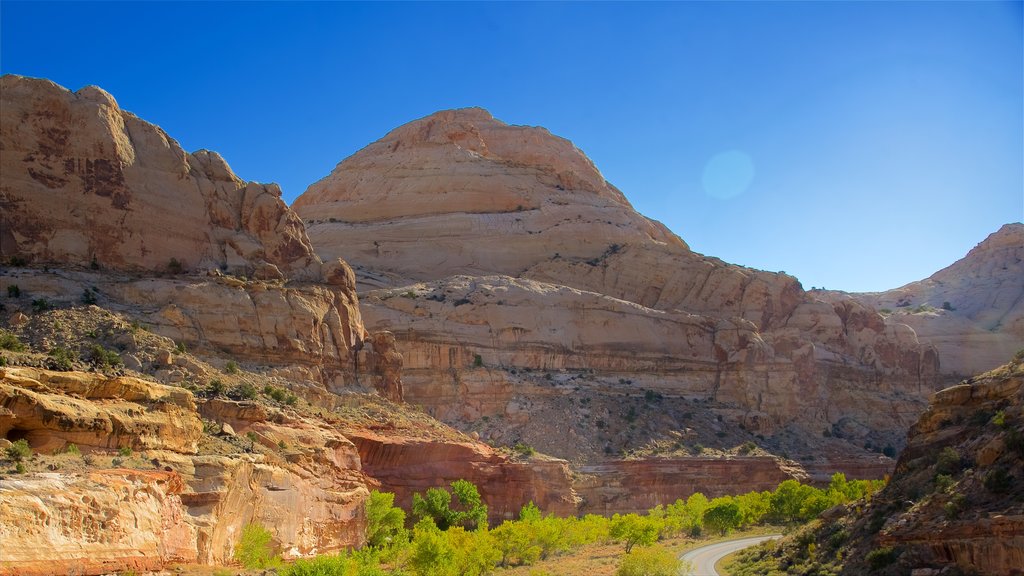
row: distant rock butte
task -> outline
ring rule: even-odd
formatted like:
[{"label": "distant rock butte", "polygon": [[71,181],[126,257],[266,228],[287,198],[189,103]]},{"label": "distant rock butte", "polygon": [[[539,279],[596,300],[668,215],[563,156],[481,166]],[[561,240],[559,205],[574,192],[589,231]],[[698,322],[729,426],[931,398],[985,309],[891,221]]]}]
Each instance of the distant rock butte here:
[{"label": "distant rock butte", "polygon": [[340,163],[330,175],[310,187],[292,206],[307,223],[310,239],[323,258],[343,257],[354,265],[358,283],[365,291],[362,305],[368,327],[393,331],[406,364],[403,379],[406,395],[459,426],[483,416],[505,415],[515,396],[549,397],[545,391],[494,376],[510,370],[595,370],[604,376],[636,381],[663,394],[709,399],[730,410],[732,422],[769,435],[794,422],[820,435],[821,430],[848,420],[866,430],[880,430],[897,439],[921,410],[936,381],[937,355],[905,326],[886,325],[876,311],[857,302],[827,303],[808,293],[790,276],[735,266],[693,252],[662,225],[639,214],[574,145],[539,128],[506,125],[478,108],[440,112],[402,126]]},{"label": "distant rock butte", "polygon": [[926,279],[884,292],[855,294],[849,296],[874,307],[891,311],[886,322],[905,324],[913,328],[921,341],[932,344],[938,349],[942,373],[951,376],[952,380],[992,369],[1005,363],[1017,351],[1024,348],[1024,223],[1007,224],[980,243],[963,258]]}]

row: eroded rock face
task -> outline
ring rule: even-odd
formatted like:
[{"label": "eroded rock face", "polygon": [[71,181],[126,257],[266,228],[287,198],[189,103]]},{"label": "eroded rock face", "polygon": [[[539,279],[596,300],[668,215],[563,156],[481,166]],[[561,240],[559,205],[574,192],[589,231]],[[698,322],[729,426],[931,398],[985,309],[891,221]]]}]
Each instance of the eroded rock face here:
[{"label": "eroded rock face", "polygon": [[0,253],[4,258],[18,257],[33,262],[89,266],[93,262],[106,269],[178,271],[217,268],[236,273],[274,278],[319,279],[321,263],[308,243],[302,224],[280,199],[280,187],[241,181],[218,154],[204,150],[189,154],[159,128],[120,109],[113,97],[96,87],[87,87],[73,93],[49,81],[8,75],[3,77],[0,122],[0,169],[4,174],[0,190],[3,213]]},{"label": "eroded rock face", "polygon": [[448,487],[454,480],[465,479],[476,485],[487,506],[491,523],[517,518],[522,507],[531,501],[545,512],[563,516],[576,515],[577,500],[567,462],[555,459],[533,459],[515,462],[480,443],[441,442],[379,434],[371,431],[350,430],[345,433],[356,443],[366,474],[380,484],[380,490],[396,493],[396,505],[411,509],[412,493],[422,493],[433,487]]},{"label": "eroded rock face", "polygon": [[84,448],[159,450],[168,450],[185,453],[195,452],[202,432],[202,424],[196,413],[192,395],[188,391],[128,377],[107,377],[101,374],[75,372],[61,373],[20,368],[0,368],[0,404],[5,410],[0,413],[0,435],[10,440],[26,439],[34,449],[52,452],[72,443]]},{"label": "eroded rock face", "polygon": [[364,313],[372,330],[392,330],[405,361],[405,395],[460,426],[483,416],[505,415],[517,395],[531,395],[540,388],[523,389],[499,373],[522,370],[591,370],[607,378],[639,382],[657,393],[711,400],[754,432],[770,434],[794,423],[819,433],[844,420],[897,439],[917,415],[934,387],[938,363],[934,350],[919,343],[910,328],[886,324],[874,310],[857,302],[831,303],[812,297],[790,276],[747,269],[697,254],[661,225],[640,215],[572,144],[539,128],[506,125],[478,108],[440,112],[400,127],[339,164],[328,177],[312,185],[293,205],[307,224],[312,244],[323,257],[342,256],[354,264],[358,285],[378,290],[364,294]]},{"label": "eroded rock face", "polygon": [[[0,572],[15,574],[60,574],[73,565],[82,575],[131,570],[160,570],[170,563],[228,564],[245,525],[256,521],[271,529],[275,544],[285,557],[307,556],[361,545],[365,537],[364,503],[369,495],[355,445],[330,425],[316,418],[252,403],[212,399],[197,406],[190,392],[136,378],[105,376],[97,373],[57,372],[31,368],[0,369],[0,435],[9,440],[26,439],[34,451],[53,455],[74,442],[83,455],[66,462],[78,468],[46,473],[30,473],[0,482]],[[99,469],[103,455],[116,448],[131,448],[121,459],[155,470]],[[221,429],[245,435],[232,443],[205,436],[200,414]],[[252,450],[257,443],[266,449]]]},{"label": "eroded rock face", "polygon": [[790,479],[807,482],[808,478],[803,469],[775,458],[763,456],[759,457],[662,459],[629,460],[579,467],[579,478],[575,485],[582,500],[579,512],[609,515],[615,513],[645,513],[656,506],[687,498],[698,491],[710,498],[756,491],[774,490],[781,482]]},{"label": "eroded rock face", "polygon": [[49,576],[53,574],[98,574],[133,571],[156,571],[173,562],[187,562],[193,559],[197,531],[188,518],[179,496],[184,487],[182,480],[175,472],[112,469],[79,474],[43,474],[0,479],[0,573],[22,576]]},{"label": "eroded rock face", "polygon": [[934,345],[940,354],[942,372],[954,379],[986,371],[1003,364],[1018,350],[1024,347],[1024,223],[1007,224],[980,243],[963,258],[926,279],[881,293],[851,294],[853,298],[878,308],[891,310],[886,322],[905,324],[913,328],[920,340]]}]

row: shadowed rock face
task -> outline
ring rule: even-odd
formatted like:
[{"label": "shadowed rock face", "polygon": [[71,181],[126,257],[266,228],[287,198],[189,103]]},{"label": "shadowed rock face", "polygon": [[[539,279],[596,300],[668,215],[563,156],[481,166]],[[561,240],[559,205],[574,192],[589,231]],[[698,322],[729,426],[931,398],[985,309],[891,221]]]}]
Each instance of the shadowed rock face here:
[{"label": "shadowed rock face", "polygon": [[921,341],[932,344],[940,353],[942,373],[951,380],[989,370],[1004,363],[1018,350],[1024,347],[1024,224],[1012,223],[1005,225],[980,243],[963,258],[926,279],[884,292],[850,295],[867,305],[892,310],[887,323],[902,323],[912,327]]},{"label": "shadowed rock face", "polygon": [[0,170],[3,174],[0,197],[3,212],[0,230],[0,255],[5,260],[15,257],[32,262],[88,266],[94,262],[103,269],[167,271],[219,268],[234,273],[272,278],[319,279],[321,264],[308,242],[302,224],[281,200],[279,186],[241,181],[218,154],[202,150],[189,155],[164,130],[120,109],[113,97],[97,87],[87,87],[73,93],[49,81],[8,75],[0,79]]},{"label": "shadowed rock face", "polygon": [[[478,108],[440,112],[404,125],[340,163],[331,174],[310,187],[292,206],[306,222],[311,240],[322,257],[343,257],[354,265],[363,294],[363,311],[370,327],[393,331],[406,362],[403,383],[407,396],[452,422],[466,424],[484,416],[505,416],[521,397],[544,403],[552,391],[495,373],[519,370],[592,370],[607,379],[633,381],[664,395],[708,399],[727,412],[731,422],[768,435],[794,423],[815,432],[839,425],[864,431],[882,431],[897,444],[933,389],[938,365],[935,353],[904,325],[887,325],[875,310],[855,301],[825,302],[804,291],[794,277],[735,266],[695,253],[665,227],[635,212],[628,202],[571,143],[540,128],[505,125]],[[540,440],[540,448],[570,458],[570,454]],[[863,446],[864,435],[853,434],[849,440]]]}]

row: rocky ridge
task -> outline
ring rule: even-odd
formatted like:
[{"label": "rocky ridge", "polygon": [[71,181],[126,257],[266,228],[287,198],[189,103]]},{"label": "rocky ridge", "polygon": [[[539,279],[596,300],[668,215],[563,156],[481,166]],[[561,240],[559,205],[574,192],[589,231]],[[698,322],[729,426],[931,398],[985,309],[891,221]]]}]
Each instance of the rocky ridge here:
[{"label": "rocky ridge", "polygon": [[985,239],[961,259],[926,279],[884,292],[848,295],[861,302],[885,311],[887,324],[901,323],[912,327],[920,340],[936,347],[941,359],[941,372],[954,382],[969,375],[990,370],[1005,363],[1024,343],[1024,224],[1012,223],[1005,225]]}]

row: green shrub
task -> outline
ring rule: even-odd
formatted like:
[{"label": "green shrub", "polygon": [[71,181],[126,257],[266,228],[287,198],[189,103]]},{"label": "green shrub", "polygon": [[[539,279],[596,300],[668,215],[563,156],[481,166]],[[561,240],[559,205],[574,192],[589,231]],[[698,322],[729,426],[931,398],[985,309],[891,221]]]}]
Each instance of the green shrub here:
[{"label": "green shrub", "polygon": [[85,305],[91,305],[96,304],[97,301],[96,294],[91,291],[87,288],[88,289],[84,289],[81,298],[81,303]]},{"label": "green shrub", "polygon": [[946,492],[954,483],[954,482],[951,476],[946,474],[937,474],[934,481],[936,491],[941,492]]},{"label": "green shrub", "polygon": [[677,576],[684,571],[684,563],[674,553],[660,546],[654,546],[638,548],[626,554],[616,572],[616,576]]},{"label": "green shrub", "polygon": [[962,460],[958,452],[953,447],[945,447],[938,455],[936,463],[936,471],[940,474],[954,475],[962,470]]},{"label": "green shrub", "polygon": [[474,354],[474,359],[473,366],[476,367],[482,367],[483,365],[483,360],[481,355],[479,354]]},{"label": "green shrub", "polygon": [[44,298],[40,298],[32,301],[32,307],[35,312],[42,312],[51,309],[51,304]]},{"label": "green shrub", "polygon": [[75,455],[81,455],[80,449],[73,443],[68,443],[64,449],[64,453]]},{"label": "green shrub", "polygon": [[20,439],[14,442],[13,442],[11,446],[7,447],[5,452],[8,459],[16,462],[20,462],[25,459],[29,458],[32,454],[32,450],[26,439]]},{"label": "green shrub", "polygon": [[19,474],[22,474],[26,472],[26,468],[23,462],[18,462],[15,467],[15,472]]},{"label": "green shrub", "polygon": [[183,264],[175,258],[171,258],[168,263],[167,268],[168,272],[172,274],[179,274],[183,272],[184,268]]},{"label": "green shrub", "polygon": [[991,470],[986,473],[983,482],[986,489],[995,494],[1003,494],[1009,491],[1014,483],[1014,477],[1004,468],[1000,467]]},{"label": "green shrub", "polygon": [[25,351],[26,347],[15,334],[2,329],[0,329],[0,349],[16,352],[20,352]]},{"label": "green shrub", "polygon": [[517,454],[523,457],[528,457],[533,456],[536,452],[533,447],[521,442],[517,442],[513,447],[513,451]]},{"label": "green shrub", "polygon": [[21,296],[21,291],[19,286],[15,284],[7,285],[7,291],[8,297],[13,298],[17,298]]},{"label": "green shrub", "polygon": [[175,349],[178,354],[184,354],[186,351],[186,347],[184,343],[179,341],[175,344]]},{"label": "green shrub", "polygon": [[104,368],[110,368],[124,365],[119,355],[116,351],[108,350],[99,344],[94,344],[90,349],[90,359],[97,367]]},{"label": "green shrub", "polygon": [[247,525],[243,530],[240,538],[234,549],[234,559],[239,562],[247,569],[262,569],[274,567],[280,565],[280,558],[275,555],[271,544],[272,540],[272,533],[261,524],[253,522]]},{"label": "green shrub", "polygon": [[879,570],[893,563],[896,559],[898,555],[897,551],[891,547],[882,547],[868,552],[865,558],[869,566],[874,570]]},{"label": "green shrub", "polygon": [[943,507],[944,512],[947,519],[952,520],[958,519],[966,504],[966,497],[962,494],[955,494]]},{"label": "green shrub", "polygon": [[239,373],[239,366],[234,360],[230,360],[226,363],[224,371],[228,374],[233,375]]},{"label": "green shrub", "polygon": [[253,385],[247,382],[245,382],[235,387],[230,395],[235,398],[245,400],[250,400],[255,399],[257,395],[257,391]]},{"label": "green shrub", "polygon": [[79,358],[76,352],[60,347],[55,347],[49,351],[48,355],[50,358],[46,365],[51,369],[61,371],[72,371],[74,362]]},{"label": "green shrub", "polygon": [[994,426],[1001,428],[1005,427],[1006,423],[1006,416],[1004,410],[1000,410],[992,417],[991,422]]},{"label": "green shrub", "polygon": [[224,393],[225,389],[223,382],[219,379],[215,378],[210,381],[208,390],[210,395],[215,397],[220,395]]},{"label": "green shrub", "polygon": [[118,449],[119,456],[127,458],[132,456],[133,452],[131,447],[122,447]]}]

